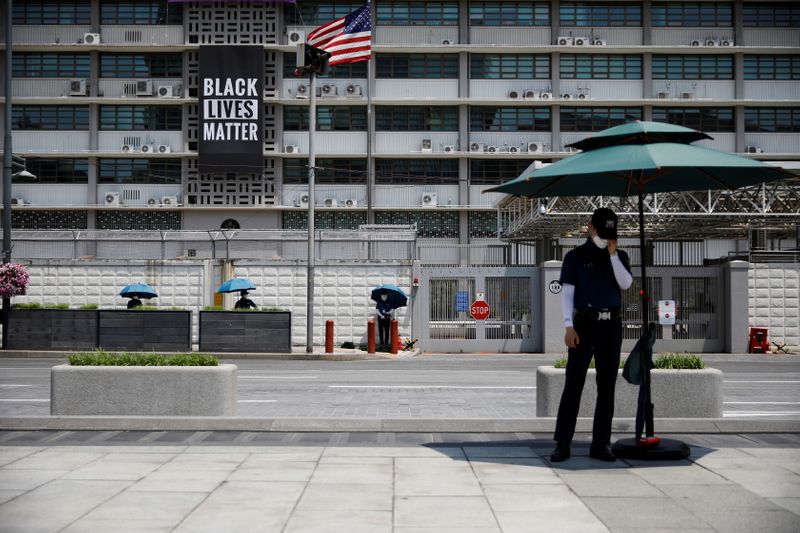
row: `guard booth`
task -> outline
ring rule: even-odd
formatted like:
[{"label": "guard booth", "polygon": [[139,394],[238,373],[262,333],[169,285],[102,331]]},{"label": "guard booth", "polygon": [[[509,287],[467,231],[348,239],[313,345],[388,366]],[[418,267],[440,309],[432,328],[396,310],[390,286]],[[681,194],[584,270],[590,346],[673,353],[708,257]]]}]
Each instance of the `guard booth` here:
[{"label": "guard booth", "polygon": [[[535,352],[541,350],[541,306],[539,269],[535,267],[517,267],[491,266],[469,267],[425,266],[421,271],[414,310],[414,322],[419,325],[418,337],[421,349],[428,352],[444,351],[451,352]],[[491,310],[488,319],[481,321],[474,320],[468,311],[478,292],[483,292]]]}]

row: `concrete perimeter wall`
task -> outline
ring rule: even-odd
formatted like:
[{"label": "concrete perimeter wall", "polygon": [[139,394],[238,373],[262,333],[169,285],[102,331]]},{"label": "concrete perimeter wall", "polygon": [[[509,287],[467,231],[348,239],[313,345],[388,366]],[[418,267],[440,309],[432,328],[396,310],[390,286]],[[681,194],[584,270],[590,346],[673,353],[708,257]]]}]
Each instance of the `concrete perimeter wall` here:
[{"label": "concrete perimeter wall", "polygon": [[[128,300],[117,295],[125,285],[137,282],[146,282],[156,289],[159,297],[143,303],[165,308],[174,306],[193,311],[193,342],[198,343],[198,313],[203,307],[214,303],[214,292],[223,279],[233,275],[250,279],[258,287],[249,297],[260,307],[280,307],[292,312],[292,340],[295,345],[305,345],[307,277],[305,265],[244,261],[225,266],[218,261],[76,261],[64,260],[38,261],[29,262],[30,282],[27,295],[13,298],[13,303],[68,304],[75,308],[84,304],[95,304],[104,309],[124,309]],[[409,293],[411,265],[403,262],[383,262],[367,264],[328,262],[317,265],[315,280],[315,345],[323,344],[325,320],[334,319],[337,345],[345,341],[366,342],[366,322],[374,317],[374,303],[369,299],[372,288],[383,283],[394,283]],[[405,308],[397,313],[401,336],[410,336],[412,319]],[[226,307],[231,308],[236,298],[230,296],[225,299]]]},{"label": "concrete perimeter wall", "polygon": [[769,327],[768,339],[784,343],[795,353],[800,349],[800,264],[752,263],[749,269],[748,291],[749,295],[749,327]]}]

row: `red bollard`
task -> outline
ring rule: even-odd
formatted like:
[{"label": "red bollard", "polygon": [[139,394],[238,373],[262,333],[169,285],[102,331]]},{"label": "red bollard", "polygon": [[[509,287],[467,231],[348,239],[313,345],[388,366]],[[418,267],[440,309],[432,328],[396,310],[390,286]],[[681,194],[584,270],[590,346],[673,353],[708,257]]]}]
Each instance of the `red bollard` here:
[{"label": "red bollard", "polygon": [[326,353],[333,353],[334,335],[334,321],[329,320],[326,321],[325,344],[325,349]]},{"label": "red bollard", "polygon": [[399,325],[397,320],[392,320],[390,328],[390,339],[391,353],[396,355],[398,353],[399,345]]},{"label": "red bollard", "polygon": [[370,320],[368,323],[368,329],[367,333],[368,341],[368,353],[373,355],[376,351],[376,324],[374,320]]}]

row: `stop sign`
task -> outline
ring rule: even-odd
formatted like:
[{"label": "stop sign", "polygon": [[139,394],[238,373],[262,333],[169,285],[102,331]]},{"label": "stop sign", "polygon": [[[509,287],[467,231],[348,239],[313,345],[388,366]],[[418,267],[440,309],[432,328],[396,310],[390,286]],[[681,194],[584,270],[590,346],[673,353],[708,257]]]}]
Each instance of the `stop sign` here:
[{"label": "stop sign", "polygon": [[472,317],[476,320],[484,320],[488,317],[490,313],[490,309],[489,305],[486,301],[482,300],[477,300],[473,302],[470,308],[470,313]]}]

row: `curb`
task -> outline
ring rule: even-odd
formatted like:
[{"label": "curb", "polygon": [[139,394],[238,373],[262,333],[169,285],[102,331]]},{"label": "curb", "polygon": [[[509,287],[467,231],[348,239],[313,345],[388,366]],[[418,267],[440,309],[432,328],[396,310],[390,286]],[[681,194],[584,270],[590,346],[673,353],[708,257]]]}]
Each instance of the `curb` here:
[{"label": "curb", "polygon": [[[152,431],[186,430],[193,431],[307,432],[426,432],[445,433],[449,432],[470,433],[552,433],[555,426],[555,418],[503,419],[353,419],[208,417],[71,416],[41,416],[37,417],[10,417],[0,418],[0,430],[46,430],[127,431],[131,430]],[[760,420],[726,418],[694,419],[655,419],[655,426],[661,434],[699,433],[706,434],[767,433],[800,433],[800,420]],[[633,433],[635,428],[635,418],[616,418],[612,430],[617,433]],[[592,418],[579,418],[576,431],[580,433],[590,433],[592,429]]]},{"label": "curb", "polygon": [[[309,354],[304,352],[290,353],[245,353],[229,352],[213,354],[221,361],[226,360],[272,360],[343,361],[376,360],[384,360],[403,359],[416,356],[420,353],[416,350],[412,352],[399,352],[398,355],[382,352],[371,354],[363,352],[335,352],[331,354],[316,352]],[[0,350],[0,359],[10,358],[27,359],[55,359],[66,360],[67,355],[83,350],[55,351],[23,350]],[[169,356],[174,354],[169,352],[153,352]],[[111,351],[107,353],[124,353]]]}]

